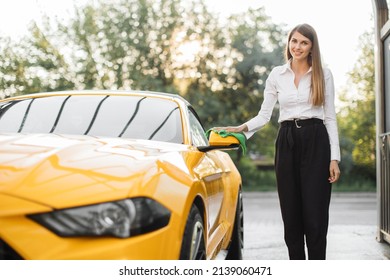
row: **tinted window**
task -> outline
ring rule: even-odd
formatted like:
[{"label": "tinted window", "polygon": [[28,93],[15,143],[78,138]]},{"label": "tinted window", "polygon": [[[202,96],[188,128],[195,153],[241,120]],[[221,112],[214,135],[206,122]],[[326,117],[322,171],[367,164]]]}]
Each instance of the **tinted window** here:
[{"label": "tinted window", "polygon": [[0,132],[43,133],[51,133],[85,135],[145,139],[178,143],[183,143],[181,118],[179,107],[175,102],[158,98],[133,96],[57,96],[6,102],[0,105]]}]

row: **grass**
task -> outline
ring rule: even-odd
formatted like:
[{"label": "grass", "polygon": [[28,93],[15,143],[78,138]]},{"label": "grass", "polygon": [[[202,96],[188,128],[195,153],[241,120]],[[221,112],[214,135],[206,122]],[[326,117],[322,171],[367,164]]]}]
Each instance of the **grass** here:
[{"label": "grass", "polygon": [[376,192],[376,183],[372,181],[358,180],[351,182],[343,182],[341,179],[339,183],[333,184],[333,191],[336,192]]},{"label": "grass", "polygon": [[[256,174],[256,178],[250,178],[248,181],[243,175],[243,190],[248,192],[255,191],[268,192],[273,191],[277,191],[276,184],[276,180],[275,175],[273,170],[266,170],[262,171],[258,171],[258,174]],[[332,192],[376,192],[376,182],[366,178],[359,178],[355,176],[342,177],[339,182],[333,184]]]}]

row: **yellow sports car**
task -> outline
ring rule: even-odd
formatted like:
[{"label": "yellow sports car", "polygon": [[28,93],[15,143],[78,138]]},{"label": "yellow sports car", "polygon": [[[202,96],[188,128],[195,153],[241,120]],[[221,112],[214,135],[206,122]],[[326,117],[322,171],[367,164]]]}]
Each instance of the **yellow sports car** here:
[{"label": "yellow sports car", "polygon": [[240,175],[228,154],[221,150],[238,147],[237,139],[231,136],[225,138],[215,135],[209,141],[196,113],[189,103],[178,95],[133,91],[72,91],[66,92],[33,94],[0,100],[0,259],[221,259],[241,259],[243,244],[243,213]]}]

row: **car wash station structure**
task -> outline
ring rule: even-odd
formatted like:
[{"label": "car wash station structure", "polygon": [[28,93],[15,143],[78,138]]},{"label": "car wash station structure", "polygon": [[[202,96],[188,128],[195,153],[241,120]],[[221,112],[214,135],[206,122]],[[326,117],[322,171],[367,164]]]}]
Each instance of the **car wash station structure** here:
[{"label": "car wash station structure", "polygon": [[378,226],[377,237],[378,241],[390,243],[390,31],[389,8],[390,0],[371,0],[373,5],[375,28],[375,36],[376,40],[375,47],[375,51],[376,109],[376,138],[377,178],[378,215]]}]

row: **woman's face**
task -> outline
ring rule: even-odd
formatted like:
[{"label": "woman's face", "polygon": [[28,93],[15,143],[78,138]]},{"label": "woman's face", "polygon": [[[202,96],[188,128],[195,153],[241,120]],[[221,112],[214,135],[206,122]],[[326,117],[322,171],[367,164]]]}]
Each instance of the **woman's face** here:
[{"label": "woman's face", "polygon": [[307,59],[310,54],[312,48],[312,44],[311,40],[296,31],[292,35],[289,42],[289,51],[292,56],[294,60],[307,60]]}]

